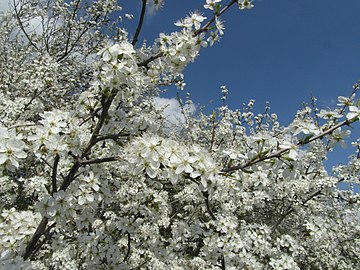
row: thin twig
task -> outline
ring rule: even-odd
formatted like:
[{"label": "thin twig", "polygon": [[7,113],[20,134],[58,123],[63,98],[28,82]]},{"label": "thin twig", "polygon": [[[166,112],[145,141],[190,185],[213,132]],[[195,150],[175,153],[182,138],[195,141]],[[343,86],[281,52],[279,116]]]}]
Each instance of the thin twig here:
[{"label": "thin twig", "polygon": [[82,166],[94,164],[98,164],[102,163],[115,161],[118,160],[118,157],[108,157],[106,158],[101,158],[89,160],[83,161],[80,162],[81,167]]},{"label": "thin twig", "polygon": [[213,16],[211,20],[206,23],[203,27],[198,30],[194,32],[194,36],[196,36],[203,32],[205,32],[209,30],[209,26],[215,21],[217,17],[219,17],[229,9],[233,4],[237,3],[237,0],[231,0],[224,8]]},{"label": "thin twig", "polygon": [[[272,235],[274,234],[276,230],[284,219],[296,209],[291,206],[288,206],[286,210],[280,217],[277,221],[272,228],[270,235]],[[323,187],[316,191],[308,197],[303,201],[302,200],[302,205],[304,205],[311,200],[317,196],[321,194],[325,187]],[[344,178],[341,179],[337,182],[340,183],[345,180],[344,179]]]}]

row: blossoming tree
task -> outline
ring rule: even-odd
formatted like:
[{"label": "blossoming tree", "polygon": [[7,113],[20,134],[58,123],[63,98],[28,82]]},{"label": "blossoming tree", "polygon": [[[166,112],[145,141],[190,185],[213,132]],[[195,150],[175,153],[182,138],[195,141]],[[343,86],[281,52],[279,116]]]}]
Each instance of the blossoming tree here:
[{"label": "blossoming tree", "polygon": [[[196,59],[200,49],[218,41],[224,30],[221,17],[228,9],[238,7],[242,13],[253,7],[251,0],[205,0],[204,6],[206,17],[195,12],[175,23],[179,30],[170,34],[161,33],[153,45],[138,44],[146,7],[151,3],[158,9],[164,2],[160,0],[142,0],[142,11],[137,18],[139,22],[135,33],[127,33],[112,14],[121,11],[115,0],[86,1],[40,0],[13,0],[11,12],[1,14],[0,47],[0,104],[0,184],[0,269],[360,269],[360,228],[359,193],[350,188],[344,190],[337,187],[340,182],[348,183],[349,188],[360,184],[360,140],[352,143],[355,149],[347,165],[336,166],[330,173],[324,167],[324,160],[333,148],[346,143],[350,125],[359,125],[360,107],[355,97],[359,84],[355,84],[349,97],[338,97],[338,106],[332,110],[317,111],[309,105],[298,111],[290,126],[282,126],[274,113],[257,114],[252,113],[253,101],[243,108],[232,110],[224,104],[211,115],[191,115],[191,100],[181,103],[183,119],[170,125],[154,102],[164,85],[183,86],[183,69]],[[227,96],[227,89],[222,87],[224,102]]]}]

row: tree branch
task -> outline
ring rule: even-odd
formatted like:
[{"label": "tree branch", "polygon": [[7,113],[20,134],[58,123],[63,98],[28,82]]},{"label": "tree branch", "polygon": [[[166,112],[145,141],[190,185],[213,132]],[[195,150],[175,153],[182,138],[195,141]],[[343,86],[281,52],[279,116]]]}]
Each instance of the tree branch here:
[{"label": "tree branch", "polygon": [[[260,162],[271,159],[272,158],[278,158],[283,154],[289,151],[291,149],[287,148],[286,149],[282,149],[266,155],[259,156],[254,159],[248,161],[244,164],[231,167],[223,168],[220,173],[224,174],[238,170],[242,170],[247,168]],[[335,130],[345,125],[349,125],[354,122],[359,120],[355,118],[356,119],[349,120],[345,120],[332,127],[317,135],[310,138],[310,139],[303,141],[301,141],[296,145],[297,147],[302,146],[314,141],[322,138],[325,136],[330,134]]]},{"label": "tree branch", "polygon": [[[83,165],[81,159],[85,158],[90,152],[92,147],[97,143],[97,137],[103,125],[108,114],[108,111],[114,98],[116,94],[117,90],[113,90],[110,96],[103,96],[102,101],[103,109],[100,116],[99,120],[92,134],[87,146],[80,157],[78,157],[65,178],[60,188],[60,189],[65,191],[72,182],[76,179],[76,175],[80,167]],[[35,248],[37,243],[46,230],[46,227],[48,223],[48,218],[44,216],[42,220],[36,230],[30,241],[26,247],[23,256],[24,260],[28,259],[33,252]]]},{"label": "tree branch", "polygon": [[39,50],[39,49],[35,43],[32,40],[29,35],[26,31],[24,26],[21,20],[19,12],[17,9],[18,4],[17,4],[15,0],[13,0],[14,9],[16,18],[18,22],[19,26],[21,30],[22,31],[29,42],[38,52]]},{"label": "tree branch", "polygon": [[146,9],[147,1],[148,0],[142,0],[142,8],[141,13],[138,24],[136,31],[131,44],[135,47],[136,44],[138,40],[139,34],[140,34],[143,23],[144,18]]},{"label": "tree branch", "polygon": [[[273,235],[278,227],[285,218],[295,210],[292,206],[288,206],[286,210],[280,217],[277,222],[276,222],[272,228],[270,235],[270,236]],[[303,201],[302,200],[302,205],[304,205],[311,200],[317,196],[321,194],[321,193],[324,189],[324,187],[321,188],[312,194]],[[345,180],[343,179],[341,179],[337,182],[339,183]]]},{"label": "tree branch", "polygon": [[56,154],[55,158],[54,159],[54,164],[52,168],[52,190],[51,195],[53,195],[56,191],[57,193],[57,171],[58,165],[60,158],[59,154]]},{"label": "tree branch", "polygon": [[46,229],[46,227],[48,223],[48,219],[47,217],[43,217],[35,232],[27,246],[26,245],[25,251],[22,256],[24,259],[24,260],[28,259],[31,254],[33,251],[37,243],[40,238],[44,233]]},{"label": "tree branch", "polygon": [[124,262],[126,262],[128,259],[130,255],[131,249],[131,236],[129,232],[127,232],[127,252],[123,261]]},{"label": "tree branch", "polygon": [[216,218],[211,208],[209,200],[209,193],[207,191],[203,191],[202,193],[205,199],[205,201],[206,207],[210,215],[213,220],[216,220]]}]

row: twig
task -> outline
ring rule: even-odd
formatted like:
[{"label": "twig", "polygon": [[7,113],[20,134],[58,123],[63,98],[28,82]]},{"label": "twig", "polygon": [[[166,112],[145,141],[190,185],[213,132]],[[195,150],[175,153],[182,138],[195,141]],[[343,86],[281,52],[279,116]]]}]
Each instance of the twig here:
[{"label": "twig", "polygon": [[[292,206],[288,206],[286,210],[280,217],[277,221],[272,228],[270,235],[272,235],[274,234],[276,230],[284,219],[295,210]],[[324,189],[324,187],[321,188],[312,194],[307,198],[303,201],[302,200],[302,205],[304,205],[311,200],[317,196],[321,194],[321,193]],[[344,179],[344,178],[341,179],[337,182],[340,183],[345,180]]]},{"label": "twig", "polygon": [[210,145],[209,152],[212,152],[215,141],[216,131],[216,129],[218,125],[218,123],[216,123],[216,116],[214,116],[212,120],[212,125],[211,136],[211,140]]},{"label": "twig", "polygon": [[229,9],[233,4],[237,3],[237,0],[233,0],[228,4],[220,11],[213,16],[211,20],[206,23],[202,28],[194,32],[194,36],[196,36],[203,32],[205,32],[209,30],[209,26],[215,21],[216,17],[219,17]]},{"label": "twig", "polygon": [[106,158],[101,158],[89,160],[84,161],[80,161],[80,165],[82,166],[86,165],[97,164],[101,163],[110,162],[118,160],[118,157],[108,157]]},{"label": "twig", "polygon": [[224,270],[226,269],[225,258],[223,254],[221,257],[221,269]]},{"label": "twig", "polygon": [[141,62],[137,65],[140,67],[147,67],[148,64],[153,61],[163,56],[164,54],[163,52],[159,52],[159,53],[150,57],[142,62]]}]

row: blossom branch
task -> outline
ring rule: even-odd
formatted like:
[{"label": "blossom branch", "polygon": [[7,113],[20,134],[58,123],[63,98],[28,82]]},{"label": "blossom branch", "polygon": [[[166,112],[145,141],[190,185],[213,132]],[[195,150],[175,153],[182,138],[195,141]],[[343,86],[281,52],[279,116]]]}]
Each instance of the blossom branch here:
[{"label": "blossom branch", "polygon": [[[65,47],[65,51],[63,55],[64,56],[59,57],[58,60],[59,61],[60,61],[68,54],[68,50],[70,42],[72,27],[71,23],[69,23],[67,34],[67,37]],[[73,7],[72,20],[74,20],[76,16],[77,11],[79,8],[80,0],[77,0],[75,4],[73,4]]]},{"label": "blossom branch", "polygon": [[228,3],[225,7],[213,16],[203,27],[198,30],[194,32],[194,36],[196,36],[200,34],[209,30],[210,25],[214,22],[216,18],[221,16],[224,13],[233,5],[238,2],[236,1],[238,0],[232,0],[232,1]]},{"label": "blossom branch", "polygon": [[[238,0],[233,0],[228,4],[220,11],[213,16],[203,27],[196,31],[194,31],[193,37],[197,36],[203,32],[205,32],[209,30],[209,26],[214,22],[216,17],[219,17],[224,13],[233,5],[238,2],[236,1]],[[148,64],[153,61],[163,56],[164,56],[164,52],[160,52],[156,54],[143,61],[138,64],[139,67],[147,67]]]},{"label": "blossom branch", "polygon": [[[103,94],[102,101],[103,109],[97,124],[92,133],[92,135],[87,146],[80,157],[78,157],[65,178],[60,188],[60,189],[65,191],[72,182],[76,177],[76,175],[80,167],[82,166],[81,159],[86,157],[90,152],[92,148],[97,142],[97,137],[103,125],[108,114],[108,111],[114,98],[116,94],[116,89],[108,97]],[[33,252],[35,248],[37,243],[46,230],[47,225],[49,221],[47,217],[43,217],[34,234],[25,249],[23,257],[25,261]]]},{"label": "blossom branch", "polygon": [[[283,220],[295,210],[296,209],[291,206],[288,206],[287,208],[277,221],[272,228],[270,235],[273,235],[277,229],[280,225]],[[302,200],[302,205],[304,205],[311,200],[317,196],[321,194],[325,187],[323,187],[321,188],[312,194],[303,201]],[[340,183],[345,180],[343,179],[341,179],[337,182]]]},{"label": "blossom branch", "polygon": [[125,137],[125,138],[130,136],[130,134],[128,133],[120,133],[116,134],[102,135],[97,137],[97,142],[103,141],[109,139],[111,139],[115,141],[121,137]]},{"label": "blossom branch", "polygon": [[55,227],[56,223],[54,223],[47,227],[47,228],[44,233],[45,237],[45,238],[34,247],[34,251],[33,251],[31,256],[30,259],[32,259],[32,258],[37,251],[41,249],[40,248],[46,243],[46,241],[50,239],[52,234],[50,233],[51,229]]},{"label": "blossom branch", "polygon": [[75,176],[79,168],[82,166],[81,159],[85,158],[90,152],[93,146],[98,142],[97,137],[104,123],[106,118],[108,115],[108,111],[114,98],[116,94],[116,90],[113,90],[109,97],[104,96],[103,94],[102,102],[103,108],[99,119],[96,126],[95,127],[92,134],[87,146],[80,157],[78,158],[70,170],[67,176],[66,176],[60,189],[65,191],[67,188],[75,178]]},{"label": "blossom branch", "polygon": [[[260,162],[274,158],[279,158],[282,154],[286,153],[291,149],[289,148],[285,148],[269,154],[260,153],[259,155],[252,159],[248,161],[244,164],[231,167],[223,168],[220,173],[224,174],[229,173],[238,170],[242,170],[247,168]],[[309,138],[305,140],[303,140],[296,144],[297,147],[305,145],[319,139],[321,139],[325,136],[330,134],[335,130],[342,126],[349,125],[354,122],[360,120],[356,118],[349,120],[345,120],[317,135]]]},{"label": "blossom branch", "polygon": [[101,101],[102,105],[102,111],[100,117],[96,126],[91,136],[90,140],[81,157],[82,158],[86,157],[89,153],[92,147],[98,142],[97,138],[102,127],[108,114],[108,111],[117,92],[116,88],[111,93],[109,97],[106,97],[104,94]]},{"label": "blossom branch", "polygon": [[165,54],[162,52],[161,52],[157,53],[157,54],[150,57],[142,62],[141,62],[137,65],[140,67],[147,67],[148,64],[157,59],[163,56]]},{"label": "blossom branch", "polygon": [[210,153],[213,149],[214,143],[215,143],[216,129],[218,125],[216,122],[216,116],[213,116],[212,122],[211,135],[211,139],[209,151]]},{"label": "blossom branch", "polygon": [[221,257],[221,269],[224,270],[226,269],[225,258],[223,254]]}]

